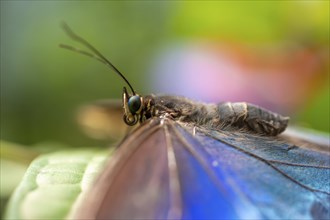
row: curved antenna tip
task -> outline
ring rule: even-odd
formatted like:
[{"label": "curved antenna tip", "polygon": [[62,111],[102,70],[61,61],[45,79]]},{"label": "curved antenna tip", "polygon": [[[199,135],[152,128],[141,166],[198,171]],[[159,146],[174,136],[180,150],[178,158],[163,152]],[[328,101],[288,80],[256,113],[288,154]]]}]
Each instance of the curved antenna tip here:
[{"label": "curved antenna tip", "polygon": [[[123,74],[104,56],[93,46],[87,41],[72,31],[72,30],[66,22],[62,21],[61,24],[62,27],[66,33],[71,39],[80,43],[89,49],[100,59],[97,60],[102,60],[103,64],[104,63],[119,75],[127,84],[130,88],[132,92],[134,95],[136,94],[133,88],[129,82]],[[75,51],[75,50],[79,52],[78,50],[70,48],[66,45],[63,45],[63,44],[59,46],[61,47]],[[80,53],[90,56],[90,54],[86,52],[80,50]]]}]

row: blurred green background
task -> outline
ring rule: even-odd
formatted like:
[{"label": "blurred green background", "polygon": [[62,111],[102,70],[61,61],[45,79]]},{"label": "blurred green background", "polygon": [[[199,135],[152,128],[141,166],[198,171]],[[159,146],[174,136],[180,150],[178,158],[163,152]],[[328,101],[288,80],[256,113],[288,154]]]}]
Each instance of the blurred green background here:
[{"label": "blurred green background", "polygon": [[[99,99],[112,98],[120,98],[124,82],[105,66],[96,61],[59,48],[58,43],[64,43],[82,48],[67,37],[60,27],[60,22],[65,21],[79,34],[88,40],[116,65],[127,77],[141,95],[155,92],[187,95],[190,77],[181,79],[183,75],[179,63],[183,56],[189,56],[189,49],[199,45],[204,54],[206,48],[215,48],[219,45],[228,45],[226,51],[235,51],[236,56],[231,61],[243,68],[242,62],[248,63],[246,73],[265,64],[269,70],[273,67],[278,71],[284,69],[288,74],[271,74],[266,77],[259,73],[258,84],[272,84],[272,80],[287,81],[285,93],[273,99],[280,100],[285,98],[296,91],[303,91],[282,105],[280,101],[267,105],[267,100],[251,99],[258,104],[266,103],[265,106],[290,115],[296,123],[320,130],[329,132],[329,1],[218,1],[205,2],[170,1],[1,1],[1,139],[26,145],[38,145],[46,142],[58,145],[81,146],[98,145],[100,142],[87,138],[80,130],[76,122],[76,113],[79,106]],[[230,95],[231,89],[224,86],[228,84],[224,76],[214,82],[224,89],[219,100],[244,100],[249,88],[244,88],[233,99]],[[178,67],[162,64],[163,60],[170,61],[181,47],[180,58],[175,63]],[[171,83],[178,81],[181,87],[177,92]],[[258,61],[266,52],[267,56],[266,64]],[[194,69],[194,61],[184,65]],[[283,90],[281,83],[274,92]],[[198,80],[202,81],[205,74],[201,73]],[[248,75],[238,80],[252,79]],[[301,69],[306,71],[304,76],[300,75]],[[303,63],[311,63],[306,69]],[[269,61],[280,60],[279,64]],[[251,61],[245,58],[255,57]],[[290,100],[295,102],[290,107]],[[176,74],[180,81],[175,80]],[[197,48],[194,53],[199,53]],[[283,65],[283,60],[288,61]],[[219,62],[223,62],[219,56]],[[246,101],[252,100],[247,97]]]},{"label": "blurred green background", "polygon": [[[1,0],[1,141],[1,201],[5,201],[19,181],[27,165],[37,155],[36,151],[46,151],[69,147],[98,146],[107,146],[108,140],[101,141],[88,138],[81,130],[77,122],[77,109],[82,105],[101,99],[120,99],[124,82],[105,66],[92,59],[58,48],[59,42],[82,48],[67,37],[60,27],[61,20],[67,22],[73,30],[85,38],[114,63],[126,76],[139,94],[160,93],[168,93],[182,95],[208,102],[231,101],[248,101],[292,117],[291,124],[297,124],[329,133],[329,1],[161,1],[7,1]],[[26,151],[26,146],[33,150]]]}]

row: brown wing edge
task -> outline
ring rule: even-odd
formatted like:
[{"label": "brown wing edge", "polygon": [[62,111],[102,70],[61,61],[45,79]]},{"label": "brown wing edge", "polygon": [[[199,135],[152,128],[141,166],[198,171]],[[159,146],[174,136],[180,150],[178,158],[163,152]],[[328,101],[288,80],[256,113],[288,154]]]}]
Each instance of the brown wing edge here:
[{"label": "brown wing edge", "polygon": [[[78,208],[68,217],[71,219],[131,219],[132,217],[140,219],[157,219],[180,218],[182,213],[181,209],[180,186],[176,161],[171,142],[171,137],[168,130],[168,120],[164,120],[156,118],[148,121],[124,139],[112,157],[108,162],[103,172],[97,180],[92,188],[80,200],[80,204],[76,204]],[[157,193],[153,195],[151,186],[157,186]],[[139,204],[144,204],[144,209],[139,209]],[[146,210],[145,204],[150,204]],[[140,192],[141,197],[137,196]],[[142,200],[145,198],[149,200]]]}]

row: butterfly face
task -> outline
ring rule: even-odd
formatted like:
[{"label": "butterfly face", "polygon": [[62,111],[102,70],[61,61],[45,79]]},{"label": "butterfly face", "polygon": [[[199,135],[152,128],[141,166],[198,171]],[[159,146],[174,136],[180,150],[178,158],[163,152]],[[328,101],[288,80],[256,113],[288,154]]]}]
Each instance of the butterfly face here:
[{"label": "butterfly face", "polygon": [[127,125],[132,126],[138,123],[139,122],[141,123],[153,116],[154,116],[154,100],[152,96],[143,97],[137,94],[129,95],[126,88],[124,86],[122,98],[123,104],[124,114],[123,119],[124,121]]}]

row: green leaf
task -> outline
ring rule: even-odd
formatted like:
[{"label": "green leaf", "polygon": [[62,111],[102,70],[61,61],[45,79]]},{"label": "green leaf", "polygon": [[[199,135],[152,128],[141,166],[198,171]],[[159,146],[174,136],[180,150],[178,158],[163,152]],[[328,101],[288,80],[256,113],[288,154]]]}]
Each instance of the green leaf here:
[{"label": "green leaf", "polygon": [[103,151],[82,150],[78,151],[64,151],[40,156],[31,163],[20,184],[16,189],[9,202],[4,219],[66,219],[77,205],[79,200],[91,185],[104,166],[108,154]]}]

